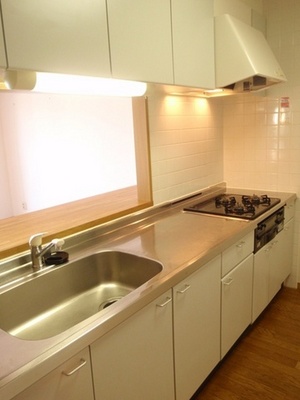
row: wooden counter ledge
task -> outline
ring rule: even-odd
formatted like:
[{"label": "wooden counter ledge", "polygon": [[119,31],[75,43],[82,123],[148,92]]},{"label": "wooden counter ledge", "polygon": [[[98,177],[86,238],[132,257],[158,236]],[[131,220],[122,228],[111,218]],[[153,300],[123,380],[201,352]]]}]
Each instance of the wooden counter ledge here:
[{"label": "wooden counter ledge", "polygon": [[14,217],[7,218],[0,221],[0,258],[5,258],[29,249],[28,240],[31,235],[41,232],[46,232],[44,239],[45,243],[50,241],[55,237],[61,238],[128,214],[132,212],[137,211],[152,205],[151,202],[141,201],[138,197],[137,189],[135,186],[104,194],[38,211],[33,212]]}]

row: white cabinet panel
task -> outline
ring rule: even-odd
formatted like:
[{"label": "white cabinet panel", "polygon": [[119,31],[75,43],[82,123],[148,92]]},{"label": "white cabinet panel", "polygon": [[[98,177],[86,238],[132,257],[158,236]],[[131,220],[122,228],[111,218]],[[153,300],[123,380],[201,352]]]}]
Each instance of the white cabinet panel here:
[{"label": "white cabinet panel", "polygon": [[228,274],[222,279],[222,303],[221,344],[221,355],[222,359],[228,351],[244,331],[251,324],[252,296],[253,254],[252,254],[239,264]]},{"label": "white cabinet panel", "polygon": [[126,400],[151,400],[155,399],[174,400],[173,361],[172,318],[172,296],[170,290],[99,339],[91,345],[91,352],[95,393],[95,400],[121,399]]},{"label": "white cabinet panel", "polygon": [[253,252],[254,246],[254,232],[252,231],[227,249],[222,253],[222,276],[224,276],[240,262]]},{"label": "white cabinet panel", "polygon": [[295,200],[294,200],[287,202],[287,203],[284,210],[285,222],[286,223],[292,218],[294,217],[295,209]]},{"label": "white cabinet panel", "polygon": [[87,348],[75,356],[28,388],[12,399],[15,400],[85,400],[94,400],[90,360],[89,355],[89,349]]},{"label": "white cabinet panel", "polygon": [[174,308],[174,339],[175,373],[176,399],[179,400],[189,399],[205,379],[220,360],[220,289],[221,257],[219,256],[204,266],[173,288]]},{"label": "white cabinet panel", "polygon": [[272,244],[270,264],[270,278],[269,295],[270,301],[279,290],[282,284],[291,272],[292,270],[292,262],[293,240],[293,219],[284,225],[284,229],[273,239]]},{"label": "white cabinet panel", "polygon": [[269,261],[271,248],[271,244],[268,244],[259,251],[254,255],[254,262],[253,285],[253,299],[252,318],[253,323],[255,320],[265,308],[269,304]]},{"label": "white cabinet panel", "polygon": [[293,229],[294,220],[292,218],[288,223],[284,225],[284,229],[271,241],[254,255],[253,295],[253,299],[252,322],[256,319],[280,289],[281,285],[291,272],[292,271]]},{"label": "white cabinet panel", "polygon": [[169,0],[153,0],[149,1],[133,0],[107,0],[108,10],[109,30],[111,54],[112,70],[113,77],[119,78],[162,83],[173,83],[172,41],[171,32],[171,12]]},{"label": "white cabinet panel", "polygon": [[6,63],[5,44],[4,43],[3,33],[2,21],[0,17],[0,68],[6,68],[7,64]]},{"label": "white cabinet panel", "polygon": [[175,84],[194,87],[209,88],[215,87],[214,51],[214,21],[213,16],[214,12],[212,0],[184,0],[172,0],[172,19],[174,70],[174,78]]},{"label": "white cabinet panel", "polygon": [[106,5],[105,0],[62,0],[2,0],[2,9],[9,67],[12,68],[63,73],[101,76],[110,76],[110,69]]},{"label": "white cabinet panel", "polygon": [[216,16],[224,14],[229,14],[249,25],[251,25],[251,17],[252,15],[250,6],[249,6],[240,0],[214,0],[214,8],[215,16]]}]

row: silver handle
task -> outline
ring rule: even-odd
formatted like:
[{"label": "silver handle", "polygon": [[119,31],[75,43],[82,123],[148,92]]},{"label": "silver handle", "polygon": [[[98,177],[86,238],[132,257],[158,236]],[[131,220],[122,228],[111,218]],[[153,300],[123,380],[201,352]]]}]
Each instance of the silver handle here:
[{"label": "silver handle", "polygon": [[63,371],[62,373],[66,376],[70,376],[72,375],[80,369],[86,365],[87,361],[82,358],[81,360],[80,358],[80,364],[72,370],[69,372],[67,372]]},{"label": "silver handle", "polygon": [[184,293],[192,287],[188,284],[185,284],[185,288],[181,290],[178,290],[177,293],[183,294]]},{"label": "silver handle", "polygon": [[223,281],[223,284],[227,286],[231,285],[233,282],[233,278],[228,278],[228,280],[227,281]]},{"label": "silver handle", "polygon": [[269,252],[271,250],[272,246],[271,244],[270,246],[268,246],[265,250],[265,252]]},{"label": "silver handle", "polygon": [[240,243],[235,246],[238,248],[242,248],[245,243],[245,241],[241,241]]},{"label": "silver handle", "polygon": [[157,307],[164,307],[173,300],[171,299],[173,298],[167,297],[165,302],[164,302],[161,304],[157,304]]}]

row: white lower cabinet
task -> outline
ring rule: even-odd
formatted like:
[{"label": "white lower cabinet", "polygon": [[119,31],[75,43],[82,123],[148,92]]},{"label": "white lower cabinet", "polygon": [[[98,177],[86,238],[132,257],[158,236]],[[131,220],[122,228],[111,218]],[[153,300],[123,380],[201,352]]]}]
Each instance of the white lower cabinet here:
[{"label": "white lower cabinet", "polygon": [[173,357],[172,332],[172,294],[170,290],[109,332],[91,345],[91,353],[95,394],[95,400],[114,400],[118,399],[127,400],[152,400],[157,399],[174,400]]},{"label": "white lower cabinet", "polygon": [[82,351],[38,381],[16,396],[15,396],[13,400],[94,400],[90,359],[88,347]]},{"label": "white lower cabinet", "polygon": [[254,322],[261,313],[280,289],[281,285],[291,272],[292,268],[292,257],[293,235],[293,218],[284,227],[284,229],[271,241],[257,252],[254,256],[253,294],[253,298],[252,321]]},{"label": "white lower cabinet", "polygon": [[179,284],[173,288],[174,310],[174,343],[176,400],[188,400],[198,388],[220,360],[220,287],[221,265],[221,257],[219,256],[199,269]]},{"label": "white lower cabinet", "polygon": [[221,357],[223,358],[228,351],[244,331],[251,324],[252,294],[253,262],[253,254],[251,254],[226,275],[222,278],[222,309],[221,313],[222,317],[221,321]]},{"label": "white lower cabinet", "polygon": [[274,254],[274,274],[275,278],[274,281],[275,286],[280,287],[281,285],[292,271],[292,265],[293,243],[293,235],[294,221],[293,219],[284,225],[284,229],[275,237],[274,242],[273,248]]}]

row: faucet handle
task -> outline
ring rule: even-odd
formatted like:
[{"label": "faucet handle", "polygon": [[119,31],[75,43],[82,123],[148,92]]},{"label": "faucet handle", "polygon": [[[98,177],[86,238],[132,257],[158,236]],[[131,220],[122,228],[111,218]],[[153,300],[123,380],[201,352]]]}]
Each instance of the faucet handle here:
[{"label": "faucet handle", "polygon": [[58,251],[62,250],[62,246],[63,246],[65,242],[64,239],[54,239],[50,242],[53,243],[55,246],[55,250]]},{"label": "faucet handle", "polygon": [[29,240],[29,245],[32,247],[33,246],[37,247],[42,245],[42,237],[43,237],[45,233],[37,233],[39,234],[35,234],[31,236]]}]

